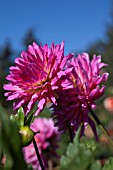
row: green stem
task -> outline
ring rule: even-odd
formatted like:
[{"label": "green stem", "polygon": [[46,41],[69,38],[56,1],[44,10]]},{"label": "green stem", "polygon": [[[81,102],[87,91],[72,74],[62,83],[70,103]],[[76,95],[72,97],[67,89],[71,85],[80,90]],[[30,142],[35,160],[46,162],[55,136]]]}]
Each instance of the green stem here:
[{"label": "green stem", "polygon": [[90,107],[90,112],[93,117],[98,125],[99,125],[100,128],[107,138],[110,144],[113,146],[113,141],[110,137],[109,133],[108,132],[104,126],[98,118],[92,109]]},{"label": "green stem", "polygon": [[45,170],[43,163],[40,156],[38,148],[34,137],[33,139],[33,143],[35,150],[39,163],[42,170]]}]

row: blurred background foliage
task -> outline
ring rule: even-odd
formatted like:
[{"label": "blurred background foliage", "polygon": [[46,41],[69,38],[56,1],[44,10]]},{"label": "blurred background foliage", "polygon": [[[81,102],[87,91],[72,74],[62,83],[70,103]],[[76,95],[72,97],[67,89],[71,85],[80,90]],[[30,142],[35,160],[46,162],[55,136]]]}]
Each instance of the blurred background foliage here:
[{"label": "blurred background foliage", "polygon": [[[84,137],[80,139],[80,135],[81,127],[79,127],[79,129],[72,144],[68,139],[67,145],[64,141],[61,141],[65,143],[65,151],[59,156],[61,156],[59,160],[57,158],[57,163],[55,167],[53,167],[49,166],[47,170],[69,170],[67,169],[74,170],[85,170],[112,170],[113,166],[113,157],[107,155],[109,159],[106,159],[106,155],[104,159],[100,159],[99,153],[100,153],[105,149],[101,143],[96,143],[96,141],[95,140]],[[9,118],[9,113],[8,115],[6,111],[0,104],[0,155],[0,170],[32,170],[32,168],[29,164],[29,166],[25,163],[23,154],[22,149],[22,142],[21,137],[19,133],[19,127],[15,121],[11,121]],[[44,113],[43,111],[42,115],[42,117]],[[63,136],[63,140],[65,140],[64,138]],[[113,148],[110,149],[113,150]]]},{"label": "blurred background foliage", "polygon": [[[6,43],[1,46],[0,47],[0,102],[5,109],[8,112],[4,114],[4,111],[5,110],[0,110],[0,140],[0,154],[0,160],[2,156],[2,154],[3,142],[8,141],[6,145],[7,146],[4,146],[6,152],[10,155],[11,159],[8,166],[13,167],[13,165],[15,169],[16,163],[17,161],[22,166],[23,170],[26,169],[26,165],[23,160],[23,156],[21,151],[20,150],[21,147],[19,142],[20,138],[18,135],[17,130],[18,132],[16,125],[11,124],[8,119],[10,114],[14,113],[12,109],[12,102],[6,102],[6,97],[5,99],[4,94],[3,85],[8,81],[4,78],[8,75],[9,71],[9,67],[14,64],[14,58],[15,58],[20,55],[20,51],[16,51],[12,46],[12,44],[10,40],[9,39]],[[107,159],[113,156],[113,150],[109,145],[108,141],[107,141],[105,136],[101,133],[99,129],[97,128],[99,136],[99,141],[101,141],[97,144],[93,144],[98,148],[99,148],[97,153],[95,150],[95,154],[91,151],[87,150],[86,144],[82,144],[78,146],[78,144],[74,143],[75,144],[69,144],[69,138],[67,136],[69,135],[63,134],[62,136],[59,149],[58,152],[59,155],[65,154],[66,156],[61,159],[61,163],[60,168],[61,170],[65,169],[65,164],[67,168],[67,169],[74,170],[72,169],[74,168],[70,169],[70,165],[74,164],[78,166],[78,170],[82,170],[79,166],[84,162],[82,161],[84,161],[86,165],[86,157],[87,159],[87,165],[89,168],[89,170],[93,170],[95,169],[99,170],[102,168],[98,162],[103,166]],[[112,139],[113,139],[113,113],[108,111],[104,108],[103,102],[106,97],[113,96],[113,13],[111,13],[111,20],[110,24],[108,24],[106,28],[106,32],[104,38],[97,41],[91,44],[86,50],[89,54],[92,59],[93,54],[100,55],[102,55],[102,61],[108,64],[108,67],[104,68],[104,71],[109,72],[109,78],[106,84],[106,90],[105,94],[97,103],[97,107],[96,111],[100,119],[106,127],[108,130],[110,134]],[[32,28],[28,30],[27,31],[23,37],[22,41],[22,50],[26,50],[27,49],[29,44],[32,44],[32,42],[36,42],[38,44],[42,44],[41,40],[38,39],[35,34],[35,29]],[[88,126],[86,133],[85,133],[87,137],[89,142],[91,143],[95,141],[94,137],[89,127]],[[106,163],[102,170],[112,170],[111,165],[113,168],[113,159],[109,159],[109,163]],[[47,117],[51,115],[47,108],[46,108],[40,116],[45,117],[43,116]],[[12,134],[16,134],[14,137],[14,141],[17,141],[17,146],[13,147],[15,144],[15,142],[8,140]],[[19,158],[16,159],[17,154],[15,148],[17,147],[19,154]],[[73,158],[70,163],[70,160],[69,155],[73,157]],[[8,146],[9,148],[12,147],[12,149],[9,153]],[[6,132],[8,136],[4,136]],[[68,149],[66,149],[68,145],[68,143],[69,145]],[[77,151],[77,145],[79,149]],[[90,157],[92,161],[90,163]],[[11,129],[8,128],[10,125]],[[1,170],[3,168],[1,167],[0,167]],[[3,113],[4,115],[3,117],[2,118]],[[82,157],[84,154],[84,158]],[[83,166],[83,170],[85,169]],[[83,153],[83,155],[80,154]],[[15,161],[15,165],[14,162],[12,162]],[[4,128],[4,133],[3,131]]]}]

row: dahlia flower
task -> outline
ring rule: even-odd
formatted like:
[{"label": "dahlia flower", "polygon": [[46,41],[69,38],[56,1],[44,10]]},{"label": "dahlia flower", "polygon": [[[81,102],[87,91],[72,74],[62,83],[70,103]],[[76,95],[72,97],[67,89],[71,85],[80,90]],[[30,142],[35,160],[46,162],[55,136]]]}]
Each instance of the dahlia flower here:
[{"label": "dahlia flower", "polygon": [[63,42],[60,44],[55,46],[53,42],[50,48],[46,43],[43,47],[39,46],[35,43],[32,44],[34,45],[29,45],[28,50],[29,51],[23,52],[21,53],[21,57],[20,57],[15,60],[16,66],[11,66],[10,69],[10,75],[9,75],[5,78],[10,81],[9,84],[4,84],[4,89],[8,91],[4,95],[8,97],[7,100],[16,100],[14,104],[14,110],[19,108],[24,105],[27,106],[24,108],[26,114],[31,110],[36,102],[38,102],[38,109],[36,113],[37,116],[43,109],[46,103],[47,99],[50,99],[55,105],[56,103],[56,90],[61,89],[65,89],[69,87],[69,82],[65,79],[62,77],[66,76],[67,72],[71,71],[70,69],[65,73],[64,67],[68,59],[72,58],[72,54],[67,55],[69,56],[64,57],[64,44]]},{"label": "dahlia flower", "polygon": [[101,56],[98,56],[94,55],[92,61],[89,60],[89,55],[86,53],[82,53],[81,55],[79,54],[77,58],[72,58],[72,60],[67,63],[67,68],[74,67],[74,68],[70,74],[70,80],[72,80],[74,88],[67,90],[61,92],[58,99],[59,107],[54,106],[53,115],[52,113],[54,120],[55,118],[55,126],[58,126],[59,131],[60,131],[64,132],[68,127],[69,122],[74,136],[80,124],[83,123],[82,132],[80,133],[84,134],[85,126],[86,128],[88,123],[91,127],[97,139],[97,135],[95,125],[93,121],[89,116],[90,108],[95,110],[96,106],[97,105],[93,102],[97,99],[99,99],[104,93],[105,87],[103,84],[100,88],[100,83],[107,80],[108,74],[108,73],[99,74],[103,66],[107,66],[107,65],[101,62]]},{"label": "dahlia flower", "polygon": [[[44,164],[45,168],[48,166],[48,160],[52,160],[54,156],[57,156],[55,151],[58,146],[57,147],[57,143],[59,140],[59,134],[56,127],[54,127],[54,123],[52,119],[42,118],[36,118],[33,123],[32,123],[30,128],[35,132],[37,132],[39,129],[40,131],[41,132],[35,135],[35,140],[37,144],[41,158]],[[32,142],[29,146],[23,148],[23,151],[26,163],[31,164],[34,170],[41,170],[41,168],[37,159],[37,158],[33,144]]]}]

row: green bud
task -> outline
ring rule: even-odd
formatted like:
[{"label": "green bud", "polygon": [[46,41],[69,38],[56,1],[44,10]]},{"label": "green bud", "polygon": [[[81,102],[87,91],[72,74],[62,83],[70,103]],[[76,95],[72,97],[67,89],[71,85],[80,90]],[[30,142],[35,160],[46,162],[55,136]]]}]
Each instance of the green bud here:
[{"label": "green bud", "polygon": [[20,129],[19,133],[21,134],[22,140],[22,146],[24,147],[30,145],[33,139],[34,135],[34,134],[33,130],[28,127],[30,126],[21,126]]}]

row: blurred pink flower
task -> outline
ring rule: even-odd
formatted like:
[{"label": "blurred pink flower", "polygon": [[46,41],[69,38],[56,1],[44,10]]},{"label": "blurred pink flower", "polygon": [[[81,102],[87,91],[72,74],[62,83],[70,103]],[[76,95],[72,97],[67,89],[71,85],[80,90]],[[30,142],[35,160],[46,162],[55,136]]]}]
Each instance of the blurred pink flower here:
[{"label": "blurred pink flower", "polygon": [[[57,156],[56,153],[56,148],[58,147],[58,143],[60,135],[58,132],[56,127],[54,127],[54,123],[52,119],[42,118],[36,118],[33,123],[32,123],[30,128],[35,132],[37,132],[39,129],[40,131],[41,132],[35,135],[35,140],[37,144],[39,151],[41,157],[45,167],[49,166],[48,165],[48,160],[53,160],[54,157]],[[31,164],[34,170],[41,170],[41,168],[37,159],[37,158],[33,144],[32,142],[29,146],[23,148],[24,155],[26,162],[26,163]]]},{"label": "blurred pink flower", "polygon": [[81,55],[79,54],[77,58],[72,58],[72,60],[67,63],[67,68],[74,67],[74,68],[70,74],[70,80],[72,80],[74,88],[67,90],[63,91],[59,96],[60,96],[58,100],[59,105],[59,109],[56,105],[54,108],[53,117],[55,121],[55,126],[58,126],[59,131],[65,131],[68,127],[68,122],[70,122],[72,130],[74,135],[79,127],[80,124],[83,123],[82,132],[83,135],[84,131],[84,130],[88,123],[90,125],[97,139],[97,135],[95,125],[93,121],[90,117],[89,114],[89,110],[90,108],[95,109],[97,105],[93,102],[104,94],[105,86],[100,87],[100,83],[107,80],[108,74],[109,73],[103,73],[101,76],[100,72],[103,66],[107,66],[106,64],[102,63],[101,62],[101,56],[98,56],[94,55],[92,61],[89,60],[89,55],[86,53],[82,53]]},{"label": "blurred pink flower", "polygon": [[107,97],[104,101],[104,106],[106,109],[107,110],[111,112],[113,112],[113,97],[111,96],[112,97]]},{"label": "blurred pink flower", "polygon": [[[32,44],[34,45],[29,45],[28,51],[24,52],[22,52],[21,57],[20,57],[15,60],[16,66],[14,66],[10,67],[10,75],[9,75],[5,78],[10,81],[10,83],[4,85],[4,89],[10,92],[5,93],[5,96],[8,96],[7,100],[17,100],[14,104],[14,110],[20,108],[21,106],[26,105],[25,112],[26,113],[28,113],[33,107],[36,102],[38,102],[38,111],[37,109],[36,115],[38,115],[43,109],[45,105],[48,98],[56,105],[56,101],[55,97],[56,95],[57,97],[56,90],[61,89],[65,89],[69,87],[69,83],[67,80],[63,78],[66,74],[64,70],[65,65],[68,59],[69,59],[74,55],[70,54],[68,56],[64,57],[64,44],[63,42],[60,44],[55,46],[53,42],[50,49],[46,43],[43,47],[39,46],[35,43]],[[72,70],[68,70],[68,72],[70,71]]]}]

